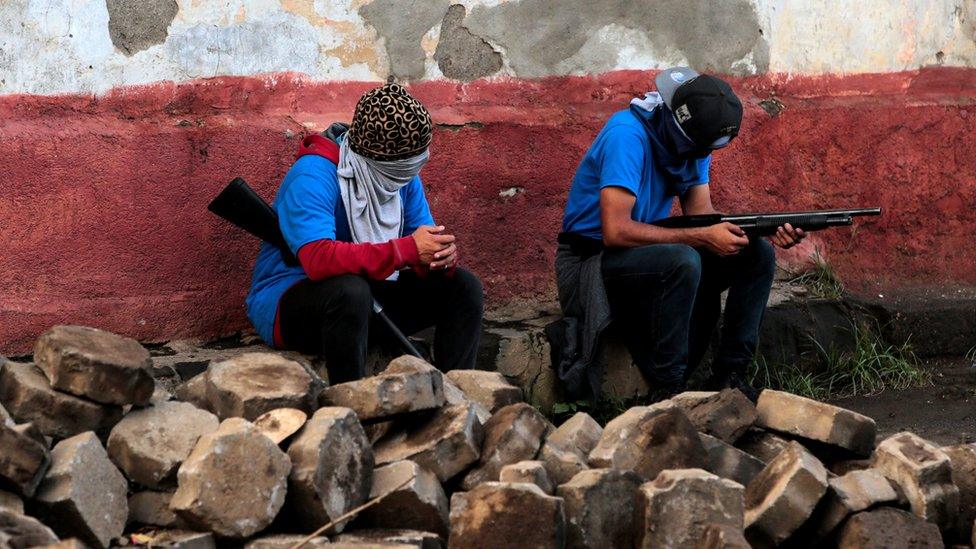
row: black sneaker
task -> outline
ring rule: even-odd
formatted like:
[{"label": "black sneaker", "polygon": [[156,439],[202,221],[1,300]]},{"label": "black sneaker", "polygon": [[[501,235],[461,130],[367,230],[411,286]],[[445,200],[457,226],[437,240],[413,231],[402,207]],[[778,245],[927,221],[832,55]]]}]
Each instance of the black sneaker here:
[{"label": "black sneaker", "polygon": [[729,374],[727,383],[725,387],[737,389],[745,395],[748,399],[754,403],[758,401],[762,389],[757,389],[751,386],[742,374],[735,372]]}]

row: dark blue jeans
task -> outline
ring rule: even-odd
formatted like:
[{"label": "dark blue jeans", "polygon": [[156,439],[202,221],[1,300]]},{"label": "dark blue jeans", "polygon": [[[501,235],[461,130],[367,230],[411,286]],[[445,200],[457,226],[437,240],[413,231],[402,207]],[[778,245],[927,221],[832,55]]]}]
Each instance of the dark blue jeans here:
[{"label": "dark blue jeans", "polygon": [[653,386],[670,387],[687,380],[704,355],[721,313],[720,294],[729,289],[719,347],[714,354],[713,373],[744,372],[755,354],[759,332],[775,270],[775,255],[771,243],[761,239],[753,239],[748,246],[736,255],[723,257],[682,244],[660,244],[629,248],[606,249],[603,256],[602,270],[616,330],[622,335],[635,363],[644,377]]}]

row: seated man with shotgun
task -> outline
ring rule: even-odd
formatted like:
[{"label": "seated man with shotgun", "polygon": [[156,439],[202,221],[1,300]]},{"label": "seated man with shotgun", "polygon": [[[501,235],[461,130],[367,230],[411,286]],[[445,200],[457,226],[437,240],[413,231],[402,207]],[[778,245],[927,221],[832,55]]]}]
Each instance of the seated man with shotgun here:
[{"label": "seated man with shotgun", "polygon": [[434,223],[418,173],[428,160],[432,131],[431,118],[425,107],[399,85],[392,82],[365,93],[356,106],[351,126],[335,124],[323,135],[311,135],[302,141],[295,161],[278,190],[273,204],[286,245],[297,256],[299,265],[288,266],[279,248],[265,241],[259,253],[247,302],[248,315],[264,340],[271,345],[324,356],[331,384],[364,378],[374,299],[381,304],[395,325],[408,334],[435,325],[434,362],[442,370],[474,368],[482,322],[482,285],[475,275],[459,267],[456,238]]},{"label": "seated man with shotgun", "polygon": [[[773,247],[763,239],[749,238],[741,227],[727,222],[692,228],[666,228],[651,224],[669,216],[675,196],[684,215],[714,214],[708,186],[711,153],[728,145],[738,135],[743,107],[727,82],[683,67],[662,71],[656,79],[657,91],[632,101],[629,109],[613,114],[585,155],[573,179],[565,211],[556,262],[560,304],[570,323],[564,323],[559,376],[569,388],[579,390],[587,377],[594,392],[599,392],[598,339],[612,317],[637,367],[650,386],[669,395],[683,391],[692,371],[702,359],[720,315],[720,293],[729,289],[719,347],[715,352],[706,389],[738,388],[754,401],[759,395],[744,379],[756,349],[759,330],[773,278],[775,263]],[[770,238],[778,247],[789,248],[804,238],[804,232],[785,223]]]}]

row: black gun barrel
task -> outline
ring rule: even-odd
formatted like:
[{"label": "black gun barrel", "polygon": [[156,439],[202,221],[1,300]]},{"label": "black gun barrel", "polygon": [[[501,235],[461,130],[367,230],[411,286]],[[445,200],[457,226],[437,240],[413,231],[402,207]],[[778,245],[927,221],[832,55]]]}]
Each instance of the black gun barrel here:
[{"label": "black gun barrel", "polygon": [[683,228],[704,227],[724,222],[730,222],[740,227],[750,236],[769,236],[775,233],[778,227],[787,224],[805,231],[813,231],[832,227],[852,225],[854,216],[874,216],[881,215],[882,211],[880,207],[865,208],[786,212],[731,214],[713,214],[669,217],[653,223],[656,225],[671,228]]}]

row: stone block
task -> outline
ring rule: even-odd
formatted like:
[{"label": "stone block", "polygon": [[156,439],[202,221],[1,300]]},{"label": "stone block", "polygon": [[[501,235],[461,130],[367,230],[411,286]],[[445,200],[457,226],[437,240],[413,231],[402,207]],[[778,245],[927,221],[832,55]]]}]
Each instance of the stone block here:
[{"label": "stone block", "polygon": [[[303,534],[273,534],[254,539],[244,545],[244,549],[290,549],[296,544],[303,541],[307,536]],[[331,548],[330,542],[328,538],[324,536],[319,536],[311,539],[303,545],[303,548],[313,549],[318,548]]]},{"label": "stone block", "polygon": [[496,371],[470,370],[453,370],[445,374],[447,378],[457,385],[468,397],[484,406],[492,413],[505,406],[523,401],[521,388],[511,385],[502,374]]},{"label": "stone block", "polygon": [[631,526],[633,518],[633,506],[642,480],[635,472],[610,469],[589,469],[581,472],[557,488],[557,495],[563,498],[567,532],[566,547],[572,549],[595,547],[632,547],[633,531]]},{"label": "stone block", "polygon": [[207,392],[207,374],[205,372],[195,376],[175,388],[174,395],[177,400],[189,403],[201,409],[209,411],[213,411],[208,399]]},{"label": "stone block", "polygon": [[753,545],[777,545],[784,541],[804,523],[814,510],[827,488],[827,471],[821,462],[801,445],[794,441],[774,458],[745,489],[745,515],[746,537]]},{"label": "stone block", "polygon": [[56,326],[40,335],[34,349],[34,360],[50,381],[52,388],[103,403],[123,405],[128,404],[147,405],[156,387],[151,374],[151,360],[149,352],[135,340],[92,328],[77,326]]},{"label": "stone block", "polygon": [[120,406],[102,404],[91,400],[53,389],[44,373],[33,364],[7,361],[0,364],[0,401],[15,421],[23,423],[31,422],[44,434],[57,440],[70,437],[88,431],[94,431],[101,434],[107,433],[122,417],[122,410]]},{"label": "stone block", "polygon": [[752,549],[752,547],[745,538],[741,528],[737,528],[727,524],[709,524],[705,528],[701,538],[695,546],[696,549]]},{"label": "stone block", "polygon": [[18,513],[24,513],[24,507],[23,500],[18,495],[11,492],[0,490],[0,509],[11,511]]},{"label": "stone block", "polygon": [[816,534],[822,538],[826,538],[849,516],[878,505],[897,502],[898,496],[888,480],[875,468],[849,472],[842,476],[829,479],[827,492],[817,511],[816,516],[810,520],[816,525]]},{"label": "stone block", "polygon": [[448,531],[448,499],[436,475],[412,461],[404,460],[379,467],[374,471],[372,488],[369,495],[369,499],[379,498],[407,481],[407,484],[397,489],[369,509],[364,510],[361,516],[364,522],[374,528],[406,528],[414,530],[433,532],[446,538]]},{"label": "stone block", "polygon": [[387,528],[378,528],[352,531],[341,535],[335,539],[331,548],[337,544],[341,546],[360,548],[374,547],[378,549],[386,548],[440,549],[444,547],[441,537],[434,533],[416,530]]},{"label": "stone block", "polygon": [[17,425],[10,421],[0,423],[0,487],[14,490],[20,495],[27,497],[33,496],[49,465],[50,459],[47,444],[42,434],[30,423]]},{"label": "stone block", "polygon": [[457,492],[451,497],[450,512],[450,531],[449,545],[452,549],[511,548],[557,548],[565,546],[566,532],[563,499],[547,495],[534,485],[522,483],[485,482],[466,492]]},{"label": "stone block", "polygon": [[483,405],[471,399],[452,381],[448,377],[443,377],[443,390],[445,398],[445,405],[451,405],[468,404],[472,405],[479,420],[482,424],[486,423],[491,416],[491,412]]},{"label": "stone block", "polygon": [[321,405],[347,407],[353,409],[361,421],[370,422],[385,420],[407,413],[439,408],[445,404],[442,373],[419,358],[405,355],[392,361],[387,369],[378,375],[325,388],[320,395]]},{"label": "stone block", "polygon": [[541,330],[525,330],[506,328],[493,328],[486,330],[486,340],[497,341],[497,346],[490,351],[492,355],[490,365],[512,383],[522,389],[525,402],[534,405],[546,413],[550,413],[554,404],[559,401],[559,380],[550,366],[551,359],[548,341]]},{"label": "stone block", "polygon": [[427,418],[405,421],[374,444],[374,452],[377,466],[408,459],[434,473],[442,483],[463,471],[479,459],[484,434],[474,407],[470,403],[442,407]]},{"label": "stone block", "polygon": [[51,452],[51,465],[34,498],[44,521],[61,537],[76,537],[92,547],[108,547],[113,539],[122,534],[128,516],[127,497],[128,486],[124,476],[112,462],[96,435],[91,431],[60,441]]},{"label": "stone block", "polygon": [[756,406],[742,393],[735,389],[726,389],[719,392],[685,392],[671,398],[672,402],[683,410],[697,430],[715,437],[725,442],[732,444],[753,425],[757,418]]},{"label": "stone block", "polygon": [[546,441],[540,450],[538,459],[542,461],[545,467],[550,480],[557,486],[568,482],[580,472],[588,469],[587,458],[573,451],[562,449]]},{"label": "stone block", "polygon": [[216,545],[214,535],[209,532],[199,532],[177,529],[171,530],[157,530],[153,531],[149,546],[167,549],[215,549]]},{"label": "stone block", "polygon": [[174,491],[151,491],[150,490],[132,493],[128,498],[128,507],[129,511],[127,524],[145,525],[163,528],[176,528],[178,524],[178,519],[169,506],[173,496]]},{"label": "stone block", "polygon": [[463,480],[462,487],[469,490],[483,482],[498,480],[501,469],[505,465],[533,459],[542,445],[542,441],[551,426],[547,419],[533,407],[525,403],[516,403],[502,408],[493,414],[491,418],[484,426],[484,441],[478,463],[468,473]]},{"label": "stone block", "polygon": [[308,416],[304,411],[293,408],[279,408],[266,412],[254,420],[254,425],[269,438],[277,444],[280,444],[299,431],[306,421]]},{"label": "stone block", "polygon": [[757,424],[762,427],[800,437],[843,449],[861,457],[869,456],[875,447],[876,427],[874,420],[851,411],[821,402],[784,392],[767,389],[761,393],[757,406],[758,417]]},{"label": "stone block", "polygon": [[887,507],[874,510],[857,513],[845,522],[839,533],[836,546],[840,549],[867,549],[871,548],[898,549],[922,549],[927,548],[942,549],[944,544],[938,527],[910,513],[897,509]]},{"label": "stone block", "polygon": [[29,548],[58,543],[58,538],[50,528],[34,518],[8,509],[0,508],[0,547],[14,549]]},{"label": "stone block", "polygon": [[653,479],[662,471],[668,469],[701,468],[707,465],[707,457],[697,431],[682,411],[668,400],[650,406],[631,408],[607,424],[597,445],[589,455],[589,466],[596,468],[630,469],[645,479]]},{"label": "stone block", "polygon": [[772,461],[778,454],[789,446],[789,440],[771,432],[756,428],[749,430],[737,440],[734,446],[765,463]]},{"label": "stone block", "polygon": [[[368,440],[354,412],[350,408],[334,407],[325,407],[317,410],[307,422],[288,448],[288,453],[292,466],[288,481],[288,496],[289,508],[305,528],[312,530],[336,518],[365,502],[370,490],[374,465],[373,453]],[[345,523],[336,524],[335,531],[341,532]]]},{"label": "stone block", "polygon": [[582,456],[588,456],[599,441],[603,432],[603,428],[589,415],[584,412],[577,412],[548,435],[546,442],[566,450],[570,450]]},{"label": "stone block", "polygon": [[634,547],[646,548],[671,547],[689,547],[701,540],[707,526],[716,524],[725,525],[741,530],[743,523],[743,487],[736,482],[720,478],[701,469],[663,470],[655,479],[640,486],[637,492],[637,502],[634,508]]},{"label": "stone block", "polygon": [[248,421],[240,418],[232,418],[223,421],[216,431],[200,437],[190,455],[185,459],[178,472],[178,488],[170,504],[171,509],[190,526],[231,538],[248,537],[262,530],[272,522],[284,503],[291,464],[287,455]]},{"label": "stone block", "polygon": [[211,365],[206,375],[207,391],[207,400],[212,411],[222,420],[233,417],[242,417],[251,421],[268,411],[279,408],[296,408],[309,413],[315,408],[315,401],[318,385],[309,372],[299,363],[274,353],[246,353]]},{"label": "stone block", "polygon": [[910,503],[912,512],[924,519],[935,524],[942,530],[947,530],[953,526],[959,510],[959,490],[953,482],[949,457],[938,447],[912,433],[902,432],[887,438],[879,444],[872,459],[872,465],[899,486]]},{"label": "stone block", "polygon": [[707,454],[707,461],[706,470],[723,478],[727,478],[745,486],[764,468],[765,463],[749,454],[715,437],[704,433],[700,433],[700,438]]},{"label": "stone block", "polygon": [[218,428],[219,422],[216,416],[187,403],[173,401],[160,403],[143,409],[133,410],[113,428],[108,438],[107,449],[112,461],[134,482],[149,488],[162,488],[175,487],[177,471],[184,459],[189,455],[200,436],[213,432]]},{"label": "stone block", "polygon": [[942,447],[942,451],[949,457],[952,471],[952,479],[959,491],[959,512],[956,520],[955,535],[958,541],[963,541],[971,539],[973,535],[973,524],[976,519],[976,444],[961,444],[957,445]]},{"label": "stone block", "polygon": [[527,483],[534,484],[547,494],[552,495],[555,488],[552,483],[542,461],[522,461],[515,463],[503,466],[499,475],[500,482],[519,483]]}]

